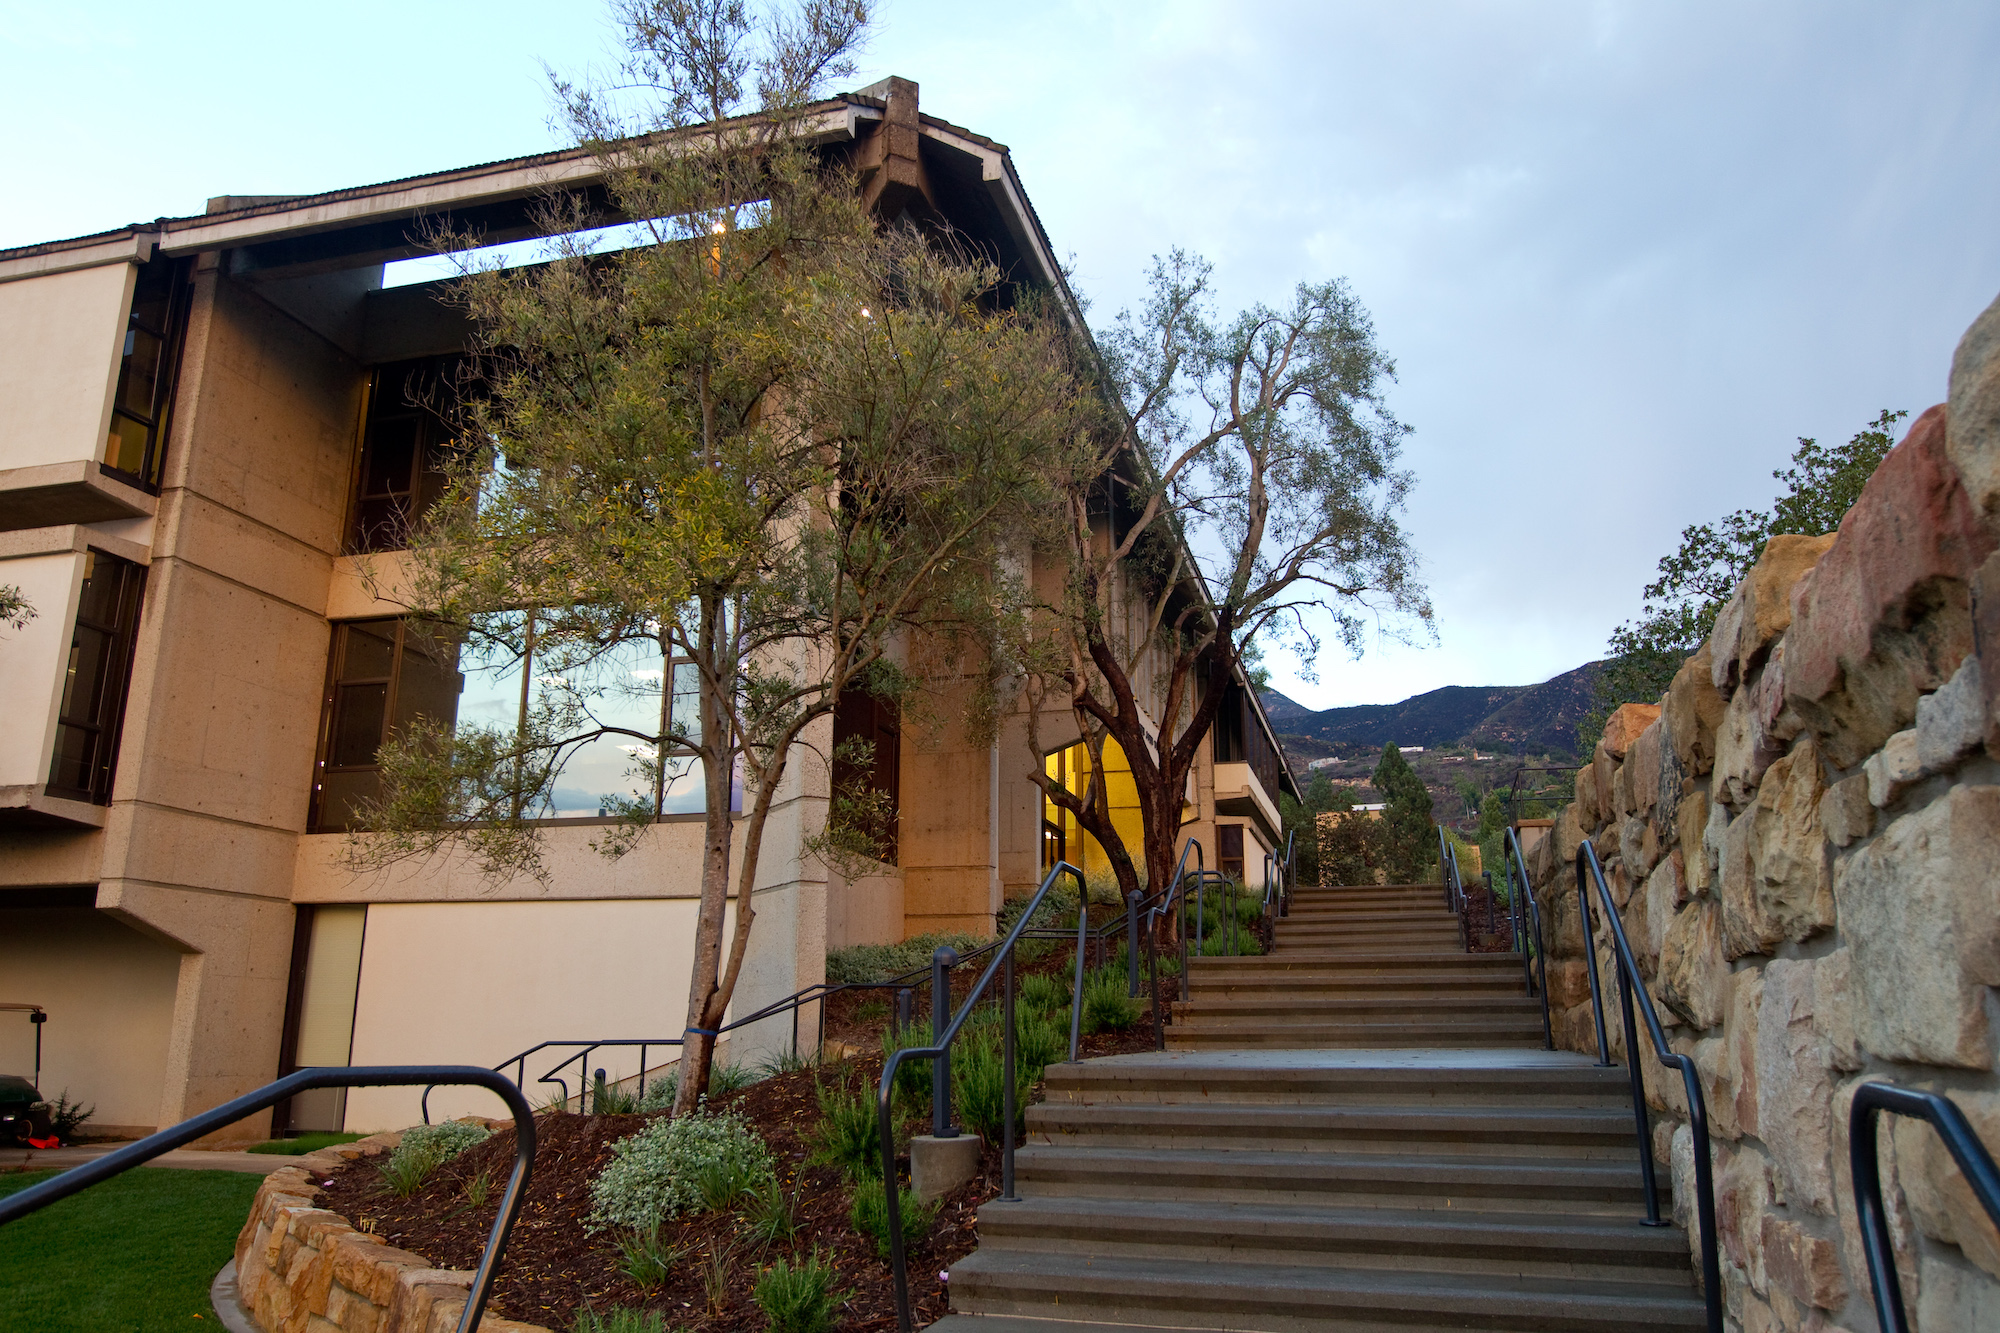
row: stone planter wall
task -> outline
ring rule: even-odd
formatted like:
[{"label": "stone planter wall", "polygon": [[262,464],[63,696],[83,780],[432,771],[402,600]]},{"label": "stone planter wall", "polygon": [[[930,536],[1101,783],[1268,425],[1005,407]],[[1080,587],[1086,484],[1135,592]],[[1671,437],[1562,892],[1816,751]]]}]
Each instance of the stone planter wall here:
[{"label": "stone planter wall", "polygon": [[[387,1133],[312,1154],[267,1176],[255,1199],[235,1249],[239,1298],[258,1325],[269,1333],[453,1333],[462,1316],[472,1273],[436,1268],[420,1256],[381,1243],[315,1203],[324,1173],[356,1159],[386,1153],[400,1141],[401,1133]],[[550,1333],[542,1327],[500,1318],[489,1311],[480,1320],[481,1333]]]},{"label": "stone planter wall", "polygon": [[[1569,805],[1528,859],[1551,934],[1550,996],[1558,1046],[1596,1050],[1572,861],[1583,839],[1591,839],[1675,1049],[1696,1058],[1710,1115],[1726,1300],[1732,1326],[1748,1330],[1872,1330],[1876,1323],[1856,1226],[1846,1144],[1852,1088],[1873,1077],[1950,1094],[2000,1156],[2000,1078],[1995,1075],[2000,967],[2000,447],[2000,301],[1967,334],[1953,365],[1949,403],[1924,412],[1878,470],[1834,537],[1775,539],[1658,705],[1628,705],[1611,718]],[[1906,1303],[1923,1333],[2000,1329],[2000,1242],[1930,1128],[1895,1118],[1882,1155]],[[1671,1165],[1676,1212],[1692,1234],[1693,1156],[1680,1080],[1645,1055],[1657,1159]],[[1611,1042],[1624,1060],[1609,953],[1599,949]]]}]

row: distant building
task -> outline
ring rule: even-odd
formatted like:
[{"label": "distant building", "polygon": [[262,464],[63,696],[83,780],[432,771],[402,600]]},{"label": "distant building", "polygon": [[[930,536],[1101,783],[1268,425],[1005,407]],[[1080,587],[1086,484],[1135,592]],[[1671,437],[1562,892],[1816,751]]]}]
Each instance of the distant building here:
[{"label": "distant building", "polygon": [[1405,746],[1398,747],[1401,754],[1423,753],[1426,748],[1421,746]]}]

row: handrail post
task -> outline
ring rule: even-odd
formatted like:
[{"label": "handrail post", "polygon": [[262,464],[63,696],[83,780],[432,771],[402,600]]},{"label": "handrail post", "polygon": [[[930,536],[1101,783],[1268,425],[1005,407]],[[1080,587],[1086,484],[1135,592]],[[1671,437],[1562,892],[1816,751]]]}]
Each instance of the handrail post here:
[{"label": "handrail post", "polygon": [[1632,1092],[1635,1124],[1647,1210],[1646,1226],[1655,1227],[1667,1225],[1660,1218],[1655,1166],[1652,1153],[1649,1117],[1646,1105],[1643,1076],[1639,1062],[1637,1028],[1630,980],[1621,966],[1618,970],[1622,1016],[1627,1048],[1627,1063]]},{"label": "handrail post", "polygon": [[1138,949],[1139,943],[1138,906],[1142,896],[1136,889],[1127,895],[1127,940],[1129,997],[1136,998],[1139,994],[1139,974]]},{"label": "handrail post", "polygon": [[[940,946],[934,953],[932,963],[932,1011],[934,1044],[942,1046],[944,1033],[950,1021],[949,971],[959,960],[958,952],[949,946]],[[933,1059],[933,1083],[932,1134],[938,1138],[956,1137],[959,1131],[951,1122],[951,1074],[949,1049],[944,1049]]]},{"label": "handrail post", "polygon": [[1609,1048],[1604,1015],[1600,981],[1595,954],[1595,938],[1591,912],[1580,852],[1577,870],[1577,885],[1581,932],[1584,956],[1591,993],[1595,1028],[1600,1056],[1594,1067],[1610,1067]]},{"label": "handrail post", "polygon": [[1080,1026],[1084,995],[1085,958],[1088,911],[1087,893],[1080,881],[1079,890],[1080,899],[1073,987],[1071,1025],[1069,1048],[1069,1062],[1077,1061],[1080,1042]]},{"label": "handrail post", "polygon": [[1002,1042],[1003,1104],[1002,1201],[1015,1201],[1016,1097],[1015,1068],[1016,1064],[1015,967],[1014,950],[1008,949],[1004,963],[1003,1033]]}]

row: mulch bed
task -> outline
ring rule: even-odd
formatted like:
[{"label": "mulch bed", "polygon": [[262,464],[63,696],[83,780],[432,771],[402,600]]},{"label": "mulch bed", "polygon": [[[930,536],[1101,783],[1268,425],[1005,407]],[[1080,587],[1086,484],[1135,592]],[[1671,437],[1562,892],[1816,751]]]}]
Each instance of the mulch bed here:
[{"label": "mulch bed", "polygon": [[[840,1328],[857,1331],[894,1328],[891,1268],[848,1222],[853,1189],[838,1169],[808,1164],[819,1114],[814,1077],[860,1079],[872,1090],[880,1078],[881,1058],[871,1053],[829,1067],[774,1076],[711,1102],[713,1109],[739,1111],[763,1134],[778,1164],[781,1184],[798,1192],[801,1229],[791,1244],[763,1247],[745,1238],[734,1214],[691,1215],[662,1227],[662,1239],[687,1256],[661,1287],[642,1292],[616,1269],[620,1255],[612,1233],[589,1234],[589,1183],[610,1157],[610,1146],[653,1118],[639,1115],[544,1114],[537,1119],[537,1149],[531,1181],[495,1286],[494,1312],[565,1331],[582,1309],[628,1306],[662,1311],[668,1327],[699,1333],[763,1329],[768,1322],[751,1297],[758,1274],[773,1259],[819,1250],[851,1293],[841,1311]],[[437,1266],[469,1270],[476,1267],[512,1164],[514,1133],[510,1127],[444,1166],[414,1195],[400,1199],[381,1189],[372,1163],[354,1162],[325,1180],[320,1203],[390,1244],[418,1254]],[[976,1209],[999,1193],[1001,1166],[998,1144],[988,1144],[981,1175],[943,1199],[930,1234],[907,1254],[914,1314],[920,1326],[947,1313],[947,1286],[940,1276],[977,1246]],[[1082,1055],[1097,1056],[1153,1049],[1150,1015],[1143,1015],[1133,1029],[1083,1038]],[[724,1287],[712,1304],[703,1276],[718,1255],[726,1271]],[[467,1185],[483,1171],[491,1184],[485,1203],[476,1208],[466,1199]]]}]

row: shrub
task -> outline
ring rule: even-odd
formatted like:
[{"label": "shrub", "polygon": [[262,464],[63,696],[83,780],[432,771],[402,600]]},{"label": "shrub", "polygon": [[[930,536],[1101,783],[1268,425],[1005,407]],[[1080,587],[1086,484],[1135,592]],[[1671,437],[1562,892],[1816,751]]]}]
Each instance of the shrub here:
[{"label": "shrub", "polygon": [[1250,928],[1237,922],[1227,922],[1214,929],[1202,943],[1200,952],[1203,957],[1214,957],[1231,955],[1242,956],[1261,954],[1262,945]]},{"label": "shrub", "polygon": [[880,1173],[880,1145],[877,1107],[866,1091],[852,1092],[844,1080],[831,1086],[820,1085],[816,1089],[821,1118],[814,1131],[813,1163],[840,1167],[852,1181],[862,1181]]},{"label": "shrub", "polygon": [[[879,1181],[864,1184],[856,1190],[850,1210],[850,1221],[856,1232],[873,1240],[879,1256],[886,1258],[890,1256],[890,1245],[885,1192]],[[902,1236],[906,1251],[924,1238],[929,1232],[938,1210],[937,1205],[919,1203],[913,1190],[901,1186],[898,1191],[898,1205]]]},{"label": "shrub", "polygon": [[708,1163],[696,1173],[695,1189],[704,1211],[715,1212],[727,1211],[735,1207],[744,1196],[770,1177],[760,1177],[747,1170],[742,1162],[731,1158]]},{"label": "shrub", "polygon": [[[895,1099],[906,1110],[927,1106],[932,1096],[933,1065],[929,1059],[915,1058],[904,1060],[897,1070]],[[881,1042],[884,1061],[897,1050],[929,1046],[932,1040],[927,1029],[915,1024],[908,1028],[899,1030],[893,1027],[884,1031]]]},{"label": "shrub", "polygon": [[662,1241],[658,1225],[644,1229],[622,1233],[616,1241],[621,1255],[617,1269],[642,1291],[649,1291],[665,1282],[680,1258],[679,1252]]},{"label": "shrub", "polygon": [[1033,974],[1022,979],[1017,994],[1017,1008],[1045,1012],[1066,1009],[1070,1003],[1068,989],[1059,979],[1047,974]]},{"label": "shrub", "polygon": [[1033,1070],[1031,1081],[1039,1081],[1047,1065],[1065,1060],[1068,1053],[1067,1022],[1058,1023],[1056,1015],[1036,1013],[1029,1014],[1017,1013],[1017,1061]]},{"label": "shrub", "polygon": [[884,982],[928,967],[937,947],[948,946],[963,954],[985,942],[976,936],[960,933],[935,933],[916,936],[895,944],[859,945],[831,951],[827,955],[825,977],[830,984]]},{"label": "shrub", "polygon": [[732,1172],[740,1185],[753,1188],[774,1175],[769,1148],[741,1116],[726,1114],[689,1114],[656,1121],[612,1145],[612,1159],[591,1183],[591,1230],[620,1227],[639,1231],[659,1224],[702,1204],[702,1172],[716,1166]]},{"label": "shrub", "polygon": [[[988,1031],[958,1042],[953,1058],[953,1090],[962,1122],[990,1141],[998,1140],[1003,1128],[1005,1083],[1002,1055],[997,1033]],[[1026,1106],[1028,1094],[1041,1071],[1023,1058],[1017,1041],[1015,1076],[1015,1108],[1017,1127]]]},{"label": "shrub", "polygon": [[1140,1012],[1140,1003],[1128,995],[1128,978],[1122,969],[1102,968],[1087,975],[1084,989],[1082,1025],[1085,1032],[1120,1031],[1128,1029],[1137,1022]]},{"label": "shrub", "polygon": [[833,1286],[835,1271],[830,1261],[823,1261],[816,1247],[809,1257],[794,1265],[781,1258],[761,1274],[754,1288],[754,1299],[769,1319],[771,1333],[825,1333],[833,1327],[835,1312],[851,1293],[834,1291]]},{"label": "shrub", "polygon": [[743,1210],[745,1229],[753,1239],[768,1244],[791,1239],[799,1230],[801,1223],[797,1188],[787,1193],[773,1176],[749,1192]]},{"label": "shrub", "polygon": [[[655,1113],[670,1110],[677,1095],[680,1071],[678,1064],[649,1083],[634,1109],[643,1113]],[[718,1097],[738,1091],[756,1081],[758,1076],[743,1065],[731,1063],[716,1063],[711,1066],[707,1096]]]},{"label": "shrub", "polygon": [[601,1079],[593,1079],[589,1108],[592,1114],[632,1114],[640,1111],[640,1098],[635,1092]]},{"label": "shrub", "polygon": [[398,1145],[377,1168],[384,1187],[398,1197],[407,1197],[420,1188],[439,1166],[490,1137],[491,1132],[482,1126],[463,1121],[448,1121],[437,1124],[414,1127],[405,1132]]},{"label": "shrub", "polygon": [[69,1100],[65,1088],[50,1109],[50,1121],[51,1131],[54,1136],[66,1143],[73,1139],[78,1129],[94,1115],[95,1105],[86,1106]]},{"label": "shrub", "polygon": [[601,1314],[588,1307],[580,1312],[571,1326],[571,1333],[666,1333],[664,1318],[660,1313],[619,1306]]}]

